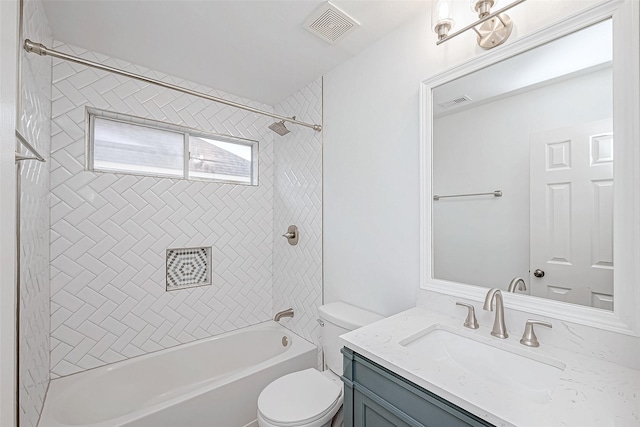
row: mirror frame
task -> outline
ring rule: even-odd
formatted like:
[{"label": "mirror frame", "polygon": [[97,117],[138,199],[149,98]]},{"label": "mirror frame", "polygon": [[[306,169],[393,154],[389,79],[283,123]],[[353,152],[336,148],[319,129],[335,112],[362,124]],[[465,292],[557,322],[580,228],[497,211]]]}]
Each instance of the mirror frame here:
[{"label": "mirror frame", "polygon": [[425,290],[483,302],[488,288],[433,278],[432,207],[432,90],[438,86],[604,20],[611,18],[613,29],[613,126],[615,139],[614,150],[615,165],[614,174],[614,311],[609,311],[520,294],[503,292],[505,307],[628,335],[640,336],[640,56],[639,3],[635,0],[610,0],[595,5],[497,49],[480,55],[434,76],[422,82],[420,96],[420,123],[421,133],[420,156],[420,287]]}]

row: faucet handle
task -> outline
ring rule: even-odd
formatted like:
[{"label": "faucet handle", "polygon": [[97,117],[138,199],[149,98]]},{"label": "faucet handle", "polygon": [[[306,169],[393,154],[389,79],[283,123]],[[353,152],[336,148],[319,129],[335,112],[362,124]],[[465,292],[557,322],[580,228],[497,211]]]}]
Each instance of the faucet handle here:
[{"label": "faucet handle", "polygon": [[468,309],[468,313],[466,318],[464,324],[465,327],[473,329],[478,329],[479,327],[475,314],[475,309],[473,305],[465,303],[460,302],[456,302],[456,305],[463,306],[467,308]]},{"label": "faucet handle", "polygon": [[552,324],[548,322],[530,319],[526,323],[524,332],[522,337],[520,341],[521,344],[531,347],[539,347],[539,342],[533,328],[534,325],[539,325],[547,327],[552,328]]}]

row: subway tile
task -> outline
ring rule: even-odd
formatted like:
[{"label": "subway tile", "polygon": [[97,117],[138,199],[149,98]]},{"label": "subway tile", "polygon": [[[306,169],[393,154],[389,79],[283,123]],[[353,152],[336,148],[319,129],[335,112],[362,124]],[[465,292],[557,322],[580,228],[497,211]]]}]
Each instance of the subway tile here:
[{"label": "subway tile", "polygon": [[[66,190],[54,193],[57,198],[55,220],[63,220],[95,241],[95,245],[75,249],[59,244],[57,251],[76,264],[60,262],[56,290],[75,291],[75,297],[86,301],[80,315],[58,306],[56,324],[70,327],[83,317],[106,333],[91,349],[81,348],[71,355],[75,365],[63,354],[52,367],[55,375],[77,371],[212,335],[249,324],[247,320],[257,323],[271,318],[274,213],[273,138],[267,128],[269,119],[154,88],[121,78],[111,79],[108,74],[80,75],[83,69],[71,67],[73,75],[63,65],[56,75],[75,87],[73,91],[67,84],[54,87],[60,112],[66,112],[55,119],[55,131],[59,135],[53,157],[60,171],[52,175],[53,187],[64,186],[76,193]],[[84,165],[84,105],[70,106],[66,101],[79,102],[78,91],[94,103],[104,101],[107,110],[147,117],[166,117],[172,123],[184,123],[211,131],[245,136],[260,141],[261,186],[248,188],[233,188],[238,186],[110,174],[81,172],[78,167]],[[164,293],[164,251],[169,247],[200,246],[205,242],[214,246],[214,285],[199,293],[186,290]],[[78,195],[92,207],[69,211],[75,206],[74,195]],[[103,61],[125,67],[136,68],[126,62],[102,56]],[[60,44],[64,47],[92,57],[93,53]],[[64,228],[55,228],[59,240],[65,238]],[[260,103],[248,102],[260,108]]]}]

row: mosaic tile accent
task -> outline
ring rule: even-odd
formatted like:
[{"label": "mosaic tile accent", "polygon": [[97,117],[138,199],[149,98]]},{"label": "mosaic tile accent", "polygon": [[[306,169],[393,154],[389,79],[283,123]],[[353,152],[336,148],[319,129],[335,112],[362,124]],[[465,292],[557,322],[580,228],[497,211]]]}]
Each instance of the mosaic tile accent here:
[{"label": "mosaic tile accent", "polygon": [[200,286],[204,286],[211,285],[211,247],[205,248],[191,248],[167,249],[167,279],[166,290],[169,291]]}]

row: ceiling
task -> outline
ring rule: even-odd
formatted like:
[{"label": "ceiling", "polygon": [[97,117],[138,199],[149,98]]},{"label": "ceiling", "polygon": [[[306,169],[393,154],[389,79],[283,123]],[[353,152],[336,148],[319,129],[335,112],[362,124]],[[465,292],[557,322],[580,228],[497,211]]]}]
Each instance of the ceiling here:
[{"label": "ceiling", "polygon": [[303,22],[325,2],[316,0],[217,0],[213,1],[165,0],[79,0],[44,0],[45,10],[55,39],[96,52],[121,59],[246,98],[274,105],[356,54],[430,5],[424,0],[335,0],[331,2],[360,22],[360,27],[333,46],[318,38],[303,28]]}]

